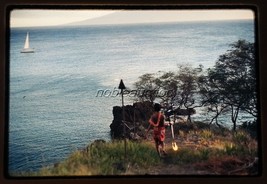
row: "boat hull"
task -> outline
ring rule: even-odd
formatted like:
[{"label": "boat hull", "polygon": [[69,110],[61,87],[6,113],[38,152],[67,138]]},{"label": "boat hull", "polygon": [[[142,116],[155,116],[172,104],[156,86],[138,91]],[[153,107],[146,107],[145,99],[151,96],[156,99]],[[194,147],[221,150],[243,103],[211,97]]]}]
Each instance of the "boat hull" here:
[{"label": "boat hull", "polygon": [[34,50],[32,49],[25,49],[21,50],[21,53],[34,53]]}]

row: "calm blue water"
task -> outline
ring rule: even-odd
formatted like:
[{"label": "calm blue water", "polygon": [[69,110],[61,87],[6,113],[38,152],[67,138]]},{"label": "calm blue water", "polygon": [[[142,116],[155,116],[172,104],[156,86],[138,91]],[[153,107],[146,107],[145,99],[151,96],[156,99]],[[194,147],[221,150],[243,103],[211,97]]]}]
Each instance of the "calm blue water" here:
[{"label": "calm blue water", "polygon": [[[11,28],[10,47],[10,91],[9,154],[9,171],[29,171],[58,162],[65,158],[73,151],[84,147],[96,139],[103,139],[110,140],[109,126],[112,121],[112,107],[121,104],[121,98],[95,98],[98,89],[112,89],[118,86],[120,78],[124,79],[125,85],[129,87],[136,81],[139,76],[145,73],[153,73],[160,70],[164,71],[175,70],[177,64],[187,63],[197,66],[201,63],[205,68],[213,66],[218,56],[225,53],[231,43],[240,39],[245,39],[254,43],[254,26],[253,21],[237,21],[233,22],[212,22],[140,25],[75,27],[25,28]],[[35,48],[35,54],[21,54],[20,50],[22,49],[27,31],[30,32],[31,47]],[[132,103],[131,99],[126,99],[127,103]]]}]

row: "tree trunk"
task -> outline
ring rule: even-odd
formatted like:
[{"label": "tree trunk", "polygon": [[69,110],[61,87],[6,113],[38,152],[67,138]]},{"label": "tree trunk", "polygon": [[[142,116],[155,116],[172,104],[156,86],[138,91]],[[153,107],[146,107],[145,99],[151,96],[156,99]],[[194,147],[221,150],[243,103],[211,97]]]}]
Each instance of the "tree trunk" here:
[{"label": "tree trunk", "polygon": [[191,115],[189,113],[187,120],[187,122],[191,123]]},{"label": "tree trunk", "polygon": [[233,131],[236,131],[237,125],[237,118],[239,113],[239,109],[240,109],[238,105],[238,108],[237,106],[235,110],[235,108],[232,104],[231,108],[232,112],[231,120],[232,118],[233,127]]}]

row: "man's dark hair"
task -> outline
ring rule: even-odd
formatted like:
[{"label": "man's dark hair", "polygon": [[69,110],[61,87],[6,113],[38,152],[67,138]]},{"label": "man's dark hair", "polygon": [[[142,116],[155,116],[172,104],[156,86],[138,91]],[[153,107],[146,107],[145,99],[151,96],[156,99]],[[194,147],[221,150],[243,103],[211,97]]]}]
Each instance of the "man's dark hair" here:
[{"label": "man's dark hair", "polygon": [[156,103],[154,105],[154,111],[159,112],[161,109],[162,108],[160,104]]}]

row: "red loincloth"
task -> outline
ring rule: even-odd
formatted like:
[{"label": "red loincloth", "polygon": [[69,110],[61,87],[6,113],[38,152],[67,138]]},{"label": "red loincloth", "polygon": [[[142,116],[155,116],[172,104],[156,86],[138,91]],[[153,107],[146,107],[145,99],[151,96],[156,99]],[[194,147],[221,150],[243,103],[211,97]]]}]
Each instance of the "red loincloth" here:
[{"label": "red loincloth", "polygon": [[154,127],[154,139],[162,142],[165,140],[165,127]]}]

